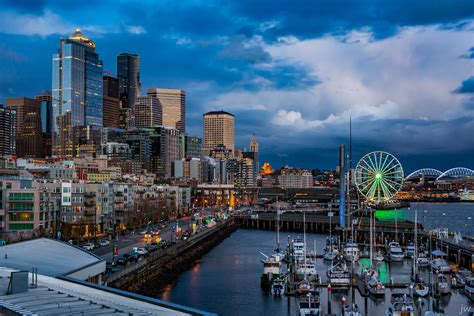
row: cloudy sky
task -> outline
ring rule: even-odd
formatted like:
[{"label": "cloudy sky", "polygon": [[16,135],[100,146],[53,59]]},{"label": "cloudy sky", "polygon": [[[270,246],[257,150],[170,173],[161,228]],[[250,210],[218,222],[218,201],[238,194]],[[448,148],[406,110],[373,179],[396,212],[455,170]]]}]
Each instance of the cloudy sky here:
[{"label": "cloudy sky", "polygon": [[236,115],[236,144],[247,149],[250,136],[255,133],[260,143],[262,159],[277,167],[287,164],[312,168],[333,168],[337,163],[337,146],[348,141],[349,117],[352,116],[354,161],[370,150],[387,150],[399,157],[407,172],[423,167],[447,168],[458,166],[474,167],[474,1],[433,0],[419,1],[276,1],[252,1],[248,0],[222,1],[35,1],[3,0],[0,5],[0,103],[13,96],[33,96],[44,90],[51,90],[51,55],[57,50],[59,38],[70,35],[78,25],[88,37],[95,40],[106,71],[116,74],[116,55],[121,52],[132,52],[141,55],[142,92],[151,87],[183,88],[187,91],[187,127],[190,134],[202,135],[202,114],[209,110],[228,110]]}]

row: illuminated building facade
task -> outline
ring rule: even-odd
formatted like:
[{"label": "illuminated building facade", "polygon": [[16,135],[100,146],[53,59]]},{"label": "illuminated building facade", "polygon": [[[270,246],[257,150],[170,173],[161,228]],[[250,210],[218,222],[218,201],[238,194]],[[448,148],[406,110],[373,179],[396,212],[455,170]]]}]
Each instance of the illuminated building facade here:
[{"label": "illuminated building facade", "polygon": [[203,115],[204,125],[204,146],[203,150],[205,155],[209,155],[211,151],[219,145],[223,145],[229,150],[233,153],[235,149],[234,127],[235,123],[235,118],[233,114],[223,111],[212,111]]},{"label": "illuminated building facade", "polygon": [[86,126],[94,128],[101,128],[103,124],[103,71],[102,62],[96,52],[96,44],[85,36],[80,30],[76,28],[76,32],[66,39],[61,39],[58,53],[53,55],[52,97],[53,107],[53,139],[52,154],[57,157],[73,157],[77,155],[78,147],[77,141],[74,137],[76,128]]},{"label": "illuminated building facade", "polygon": [[185,91],[177,89],[170,89],[152,88],[147,90],[147,95],[154,97],[158,99],[161,105],[162,117],[162,125],[168,127],[176,129],[182,133],[185,133],[185,113],[186,109],[185,102]]},{"label": "illuminated building facade", "polygon": [[117,56],[117,75],[119,82],[119,93],[121,112],[121,128],[127,128],[135,126],[134,123],[134,108],[136,100],[141,94],[140,69],[140,57],[136,54],[122,53]]}]

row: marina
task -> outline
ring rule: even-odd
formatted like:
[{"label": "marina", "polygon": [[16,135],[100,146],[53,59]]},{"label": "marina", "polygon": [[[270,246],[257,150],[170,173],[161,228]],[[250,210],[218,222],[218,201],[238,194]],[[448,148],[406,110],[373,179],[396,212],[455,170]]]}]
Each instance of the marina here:
[{"label": "marina", "polygon": [[[182,273],[174,283],[170,284],[159,294],[160,298],[190,306],[198,306],[221,315],[298,315],[299,297],[295,296],[272,297],[271,293],[261,289],[259,280],[262,273],[259,251],[266,253],[272,253],[275,247],[275,232],[257,230],[239,229],[193,265],[191,269]],[[316,261],[316,268],[321,278],[321,284],[319,289],[321,306],[323,313],[327,313],[330,304],[332,313],[338,315],[342,314],[342,301],[344,297],[348,303],[353,293],[355,302],[364,315],[385,315],[386,310],[390,305],[392,294],[396,293],[409,294],[409,286],[411,282],[412,272],[411,260],[407,259],[400,263],[381,262],[376,264],[376,269],[379,273],[381,281],[387,285],[384,297],[375,297],[357,289],[338,291],[333,289],[328,299],[327,278],[326,271],[331,267],[331,263],[319,257]],[[453,288],[451,294],[436,297],[444,311],[445,315],[458,315],[462,306],[474,308],[474,304],[469,301],[462,288]],[[315,240],[317,249],[325,249],[327,235],[319,234],[307,234],[307,243],[313,245]],[[423,311],[428,310],[429,298],[415,299]],[[355,266],[356,272],[367,267],[369,263],[367,259],[363,258]],[[421,273],[424,280],[429,280],[429,269],[423,268]],[[295,238],[298,234],[290,234],[290,238]],[[474,281],[472,290],[474,294]],[[393,282],[393,287],[389,285]]]}]

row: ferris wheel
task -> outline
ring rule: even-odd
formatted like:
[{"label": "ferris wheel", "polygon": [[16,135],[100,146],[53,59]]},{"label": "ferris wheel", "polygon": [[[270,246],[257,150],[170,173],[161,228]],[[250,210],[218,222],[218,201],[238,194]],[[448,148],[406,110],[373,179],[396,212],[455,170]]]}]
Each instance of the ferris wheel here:
[{"label": "ferris wheel", "polygon": [[389,153],[381,151],[375,151],[367,154],[359,161],[355,169],[354,180],[358,191],[370,202],[377,204],[388,201],[399,192],[403,184],[404,175],[402,166],[396,157]]}]

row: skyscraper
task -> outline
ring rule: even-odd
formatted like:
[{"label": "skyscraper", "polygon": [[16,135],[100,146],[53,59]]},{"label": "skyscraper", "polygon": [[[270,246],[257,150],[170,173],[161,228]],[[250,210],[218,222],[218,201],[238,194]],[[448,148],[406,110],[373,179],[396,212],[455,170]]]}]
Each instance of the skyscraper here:
[{"label": "skyscraper", "polygon": [[203,150],[205,155],[209,155],[210,151],[219,145],[223,145],[233,153],[235,149],[234,130],[235,118],[233,114],[223,111],[211,111],[203,115],[204,125],[204,143]]},{"label": "skyscraper", "polygon": [[122,53],[117,56],[117,75],[119,82],[119,92],[120,104],[122,111],[121,115],[122,119],[121,123],[122,127],[134,127],[134,116],[133,112],[136,99],[141,95],[140,70],[140,58],[137,54]]},{"label": "skyscraper", "polygon": [[151,88],[147,90],[147,95],[158,98],[161,105],[163,126],[170,127],[176,129],[182,133],[185,133],[185,113],[186,109],[185,102],[185,90],[173,89]]},{"label": "skyscraper", "polygon": [[162,120],[161,113],[160,104],[157,98],[149,96],[142,96],[135,99],[135,126],[143,128],[144,127],[152,127],[158,125],[162,125]]},{"label": "skyscraper", "polygon": [[52,122],[53,118],[52,107],[52,96],[50,91],[45,91],[41,94],[35,97],[40,103],[40,108],[41,124],[43,140],[43,154],[42,156],[46,157],[51,156],[52,152],[51,153],[52,147]]},{"label": "skyscraper", "polygon": [[82,33],[78,28],[68,39],[61,39],[58,53],[53,55],[53,74],[52,78],[53,108],[53,155],[60,157],[76,157],[78,144],[75,137],[77,128],[86,126],[92,128],[102,127],[103,121],[103,75],[102,62],[96,52],[96,44]]},{"label": "skyscraper", "polygon": [[15,139],[16,131],[16,111],[4,108],[0,106],[0,156],[11,155],[15,155],[16,151],[16,143]]},{"label": "skyscraper", "polygon": [[[21,97],[17,98],[10,98],[6,100],[6,108],[16,111],[16,133],[15,137],[16,141],[16,155],[20,157],[33,157],[38,154],[37,148],[42,148],[37,146],[31,147],[30,145],[38,141],[37,137],[41,131],[41,123],[39,126],[35,123],[32,124],[32,120],[37,121],[40,114],[40,103],[38,100],[25,97]],[[25,128],[27,115],[29,120],[28,129]],[[35,140],[27,139],[33,136],[34,135]],[[33,118],[34,114],[38,116],[38,118]],[[31,130],[34,128],[39,128],[39,130]],[[43,156],[40,153],[38,157]],[[38,146],[42,146],[40,143]]]},{"label": "skyscraper", "polygon": [[120,127],[119,121],[120,115],[119,90],[119,80],[114,77],[107,75],[103,77],[103,127],[118,128]]}]

